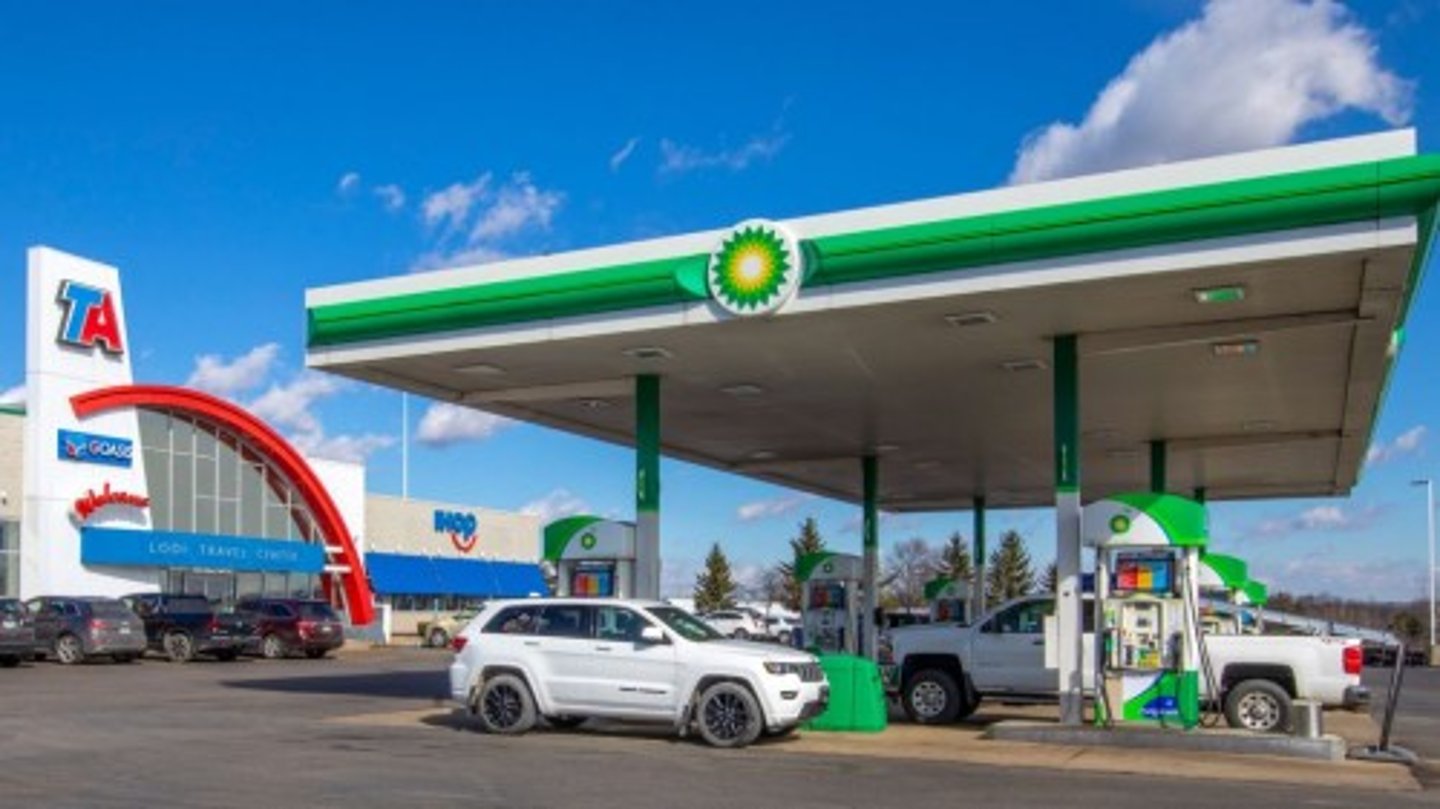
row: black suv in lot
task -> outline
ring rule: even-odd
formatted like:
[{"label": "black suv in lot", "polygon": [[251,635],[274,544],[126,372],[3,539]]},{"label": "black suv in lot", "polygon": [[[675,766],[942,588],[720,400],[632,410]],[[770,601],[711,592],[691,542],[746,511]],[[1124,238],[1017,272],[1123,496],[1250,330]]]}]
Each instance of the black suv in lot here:
[{"label": "black suv in lot", "polygon": [[31,659],[35,650],[35,635],[29,616],[23,604],[18,599],[0,598],[0,666],[9,668],[17,666],[24,660]]},{"label": "black suv in lot", "polygon": [[199,655],[207,655],[223,661],[234,661],[252,638],[255,626],[238,615],[216,613],[206,598],[200,595],[159,593],[127,595],[122,600],[143,622],[149,650],[160,652],[173,662],[187,662]]}]

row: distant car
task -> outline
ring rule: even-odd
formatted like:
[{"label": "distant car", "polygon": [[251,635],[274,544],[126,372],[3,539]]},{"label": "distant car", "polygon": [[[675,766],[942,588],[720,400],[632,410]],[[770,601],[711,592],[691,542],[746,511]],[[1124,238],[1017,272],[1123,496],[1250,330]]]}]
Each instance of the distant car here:
[{"label": "distant car", "polygon": [[254,632],[246,647],[247,652],[259,654],[267,659],[279,659],[299,652],[312,659],[321,658],[344,644],[343,624],[329,604],[319,600],[268,597],[243,599],[237,603],[236,612],[241,618],[254,626]]},{"label": "distant car", "polygon": [[169,594],[157,593],[126,596],[121,600],[142,619],[149,648],[163,654],[173,662],[188,662],[198,655],[208,655],[223,661],[235,661],[255,630],[254,626],[236,614],[218,615],[205,597],[191,594]]},{"label": "distant car", "polygon": [[784,645],[790,645],[796,633],[800,626],[799,621],[789,616],[776,614],[765,618],[766,635]]},{"label": "distant car", "polygon": [[111,598],[41,596],[25,603],[34,628],[35,655],[40,658],[52,656],[63,665],[73,665],[94,657],[109,656],[117,663],[131,663],[145,652],[147,644],[143,622],[121,601]]},{"label": "distant car", "polygon": [[721,635],[739,640],[764,638],[767,632],[763,623],[747,611],[735,609],[710,612],[699,617],[717,631]]},{"label": "distant car", "polygon": [[435,618],[418,622],[417,627],[417,633],[421,638],[424,645],[434,648],[443,648],[448,647],[450,640],[458,634],[477,614],[477,610],[467,610],[446,615],[442,615]]},{"label": "distant car", "polygon": [[18,666],[22,661],[33,656],[35,648],[34,631],[27,612],[22,602],[17,599],[0,599],[0,666],[11,668]]}]

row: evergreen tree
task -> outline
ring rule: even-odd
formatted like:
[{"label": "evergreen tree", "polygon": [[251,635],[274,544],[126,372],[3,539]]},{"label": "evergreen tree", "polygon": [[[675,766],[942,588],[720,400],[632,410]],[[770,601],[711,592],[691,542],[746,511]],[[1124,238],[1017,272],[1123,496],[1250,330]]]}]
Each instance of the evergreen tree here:
[{"label": "evergreen tree", "polygon": [[800,611],[801,605],[802,587],[796,576],[796,562],[801,556],[825,550],[826,544],[819,532],[816,520],[812,517],[807,517],[799,526],[799,532],[797,536],[789,540],[791,552],[789,561],[780,563],[777,568],[781,574],[785,589],[784,605],[791,611]]},{"label": "evergreen tree", "polygon": [[970,581],[974,575],[974,566],[969,546],[960,533],[957,531],[952,533],[945,545],[941,548],[940,574],[954,581],[963,582]]},{"label": "evergreen tree", "polygon": [[694,593],[695,609],[701,614],[734,607],[736,586],[728,559],[717,542],[713,546],[706,559],[704,571],[697,575]]},{"label": "evergreen tree", "polygon": [[1046,568],[1042,578],[1041,589],[1042,592],[1054,593],[1058,591],[1058,570],[1057,563],[1052,561]]},{"label": "evergreen tree", "polygon": [[1035,578],[1031,560],[1022,536],[1011,529],[1003,535],[997,548],[990,556],[986,574],[986,596],[988,603],[995,604],[1030,593],[1035,589]]}]

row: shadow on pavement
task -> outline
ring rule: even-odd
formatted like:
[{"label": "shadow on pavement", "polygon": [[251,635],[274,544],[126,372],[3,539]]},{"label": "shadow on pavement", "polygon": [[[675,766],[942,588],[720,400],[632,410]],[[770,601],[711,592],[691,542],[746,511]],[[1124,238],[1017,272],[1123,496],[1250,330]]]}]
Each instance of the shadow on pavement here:
[{"label": "shadow on pavement", "polygon": [[312,675],[222,681],[222,685],[230,688],[287,693],[341,696],[355,696],[422,700],[449,701],[447,676],[445,672],[427,671],[396,671],[361,674]]}]

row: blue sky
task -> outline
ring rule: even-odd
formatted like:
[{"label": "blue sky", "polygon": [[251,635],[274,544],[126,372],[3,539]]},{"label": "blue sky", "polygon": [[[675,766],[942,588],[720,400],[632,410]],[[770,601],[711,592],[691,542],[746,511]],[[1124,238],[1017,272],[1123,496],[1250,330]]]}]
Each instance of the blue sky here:
[{"label": "blue sky", "polygon": [[[303,373],[303,289],[478,258],[562,250],[726,225],[750,216],[784,217],[991,187],[1016,179],[1373,131],[1399,124],[1417,127],[1423,151],[1440,150],[1440,63],[1434,53],[1440,0],[1333,4],[1277,0],[1209,3],[1156,0],[1083,4],[1056,1],[1021,4],[831,4],[818,16],[804,4],[730,3],[722,13],[700,15],[684,4],[283,3],[7,6],[0,12],[0,253],[10,268],[0,279],[0,392],[23,382],[24,248],[41,242],[121,267],[136,371],[140,380],[201,384],[251,405],[316,453],[368,457],[371,490],[400,490],[399,396]],[[1439,473],[1433,434],[1440,296],[1433,278],[1420,295],[1362,484],[1350,499],[1215,505],[1216,546],[1249,557],[1256,572],[1283,587],[1367,597],[1419,596],[1425,563],[1424,500],[1409,480]],[[632,458],[627,450],[526,426],[432,412],[415,400],[412,462],[411,495],[503,507],[629,515]],[[711,540],[747,567],[777,561],[799,518],[814,513],[834,545],[858,549],[855,508],[680,464],[665,464],[663,533],[671,584],[685,582]],[[882,523],[883,542],[969,530],[968,513],[893,518]],[[992,514],[991,530],[1021,529],[1039,560],[1051,557],[1054,525],[1045,511]]]}]

